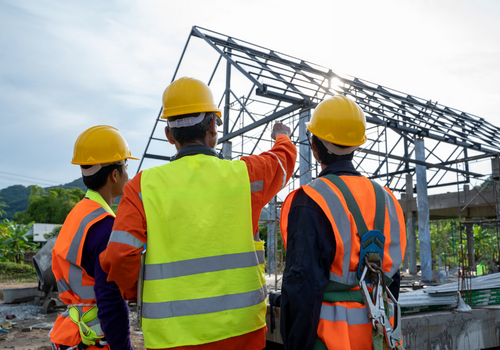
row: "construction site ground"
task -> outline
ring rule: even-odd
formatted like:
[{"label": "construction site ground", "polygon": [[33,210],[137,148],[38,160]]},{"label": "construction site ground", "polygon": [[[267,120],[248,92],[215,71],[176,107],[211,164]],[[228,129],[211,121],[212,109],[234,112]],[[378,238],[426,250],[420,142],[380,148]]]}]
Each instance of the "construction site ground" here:
[{"label": "construction site ground", "polygon": [[[33,287],[37,287],[38,283],[30,283],[0,282],[0,326],[7,322],[12,323],[12,328],[8,329],[8,333],[0,333],[0,349],[39,350],[51,350],[51,343],[48,334],[58,315],[58,312],[49,313],[45,315],[41,313],[43,307],[33,305],[33,302],[29,302],[17,304],[4,304],[2,290],[7,289]],[[131,312],[131,340],[133,349],[138,350],[145,350],[143,338],[138,329],[133,326],[136,317],[135,313]],[[5,317],[12,314],[17,317],[9,320]]]},{"label": "construction site ground", "polygon": [[[3,299],[3,289],[25,288],[30,287],[36,287],[39,283],[30,283],[0,282],[0,326],[7,322],[12,323],[12,328],[8,329],[8,333],[0,333],[0,350],[8,349],[31,350],[51,350],[51,343],[48,334],[56,319],[59,313],[55,312],[46,315],[41,313],[43,307],[33,305],[33,302],[29,302],[17,304],[4,304]],[[139,329],[135,327],[137,314],[132,309],[130,313],[131,335],[131,342],[134,350],[145,350],[143,337]],[[279,350],[284,348],[281,344],[268,343],[266,350]],[[6,315],[15,315],[16,318],[8,320]]]}]

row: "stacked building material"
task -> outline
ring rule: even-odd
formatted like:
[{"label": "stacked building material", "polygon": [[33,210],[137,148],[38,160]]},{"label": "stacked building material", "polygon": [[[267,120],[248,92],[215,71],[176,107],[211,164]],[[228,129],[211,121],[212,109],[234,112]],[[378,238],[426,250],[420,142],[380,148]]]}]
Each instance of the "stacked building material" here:
[{"label": "stacked building material", "polygon": [[399,294],[399,301],[401,308],[402,314],[441,310],[448,309],[454,309],[457,305],[457,300],[456,293],[451,293],[429,294],[425,293],[425,290],[415,290],[417,291]]},{"label": "stacked building material", "polygon": [[[463,290],[460,288],[461,295],[464,300],[472,306],[495,305],[500,303],[500,273],[493,274],[490,274],[471,278],[470,291]],[[459,291],[459,283],[450,283],[439,286],[427,288],[424,292],[431,294],[440,294]]]},{"label": "stacked building material", "polygon": [[470,291],[461,290],[459,283],[456,282],[444,284],[406,293],[400,293],[399,300],[403,314],[439,310],[452,309],[456,307],[458,303],[458,291],[460,291],[462,298],[472,306],[496,305],[500,303],[500,273],[486,275],[472,278]]}]

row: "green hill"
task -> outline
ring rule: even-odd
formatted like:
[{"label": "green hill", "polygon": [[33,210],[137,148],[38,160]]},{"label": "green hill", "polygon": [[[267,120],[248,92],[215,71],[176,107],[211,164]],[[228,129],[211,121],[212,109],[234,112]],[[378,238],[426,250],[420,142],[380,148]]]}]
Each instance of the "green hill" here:
[{"label": "green hill", "polygon": [[[20,185],[14,185],[9,187],[5,188],[0,191],[0,201],[6,202],[4,203],[8,205],[8,207],[4,209],[6,213],[2,218],[6,218],[11,220],[16,212],[20,212],[25,211],[27,207],[30,194],[30,189],[24,186]],[[58,186],[54,186],[46,187],[46,189],[57,187],[62,187],[67,189],[74,188],[79,188],[86,192],[86,187],[83,182],[83,180],[80,176],[80,178],[66,184]]]},{"label": "green hill", "polygon": [[3,216],[10,220],[16,212],[26,210],[30,193],[30,189],[26,188],[25,186],[19,185],[15,185],[6,188],[0,191],[0,201],[6,202],[4,203],[8,205],[8,207],[4,209],[7,214]]}]

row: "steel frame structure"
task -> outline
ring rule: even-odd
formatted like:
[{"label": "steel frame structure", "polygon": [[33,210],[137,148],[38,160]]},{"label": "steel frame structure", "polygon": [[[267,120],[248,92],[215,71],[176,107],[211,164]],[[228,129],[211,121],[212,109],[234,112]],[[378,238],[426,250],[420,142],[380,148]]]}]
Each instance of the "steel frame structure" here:
[{"label": "steel frame structure", "polygon": [[[415,175],[415,165],[425,165],[428,171],[427,184],[429,188],[469,183],[471,177],[480,178],[488,174],[473,172],[468,165],[481,159],[500,153],[500,129],[477,116],[357,78],[335,73],[328,68],[210,30],[194,26],[190,33],[171,81],[178,78],[184,70],[189,75],[199,71],[198,79],[203,80],[211,87],[219,107],[223,112],[223,126],[220,132],[219,144],[224,155],[231,159],[262,152],[270,148],[272,141],[270,137],[271,123],[278,120],[289,125],[293,131],[291,139],[300,149],[299,161],[288,189],[293,189],[317,176],[318,168],[311,156],[304,125],[309,119],[313,108],[325,98],[339,94],[345,95],[358,103],[366,114],[368,140],[359,150],[354,159],[357,168],[365,175],[396,191],[405,192],[406,174]],[[173,154],[166,154],[166,148],[154,152],[154,144],[167,141],[161,130],[164,125],[159,113],[138,170],[142,168],[144,159],[169,160]],[[415,157],[414,142],[418,139],[425,139],[425,160]]]}]

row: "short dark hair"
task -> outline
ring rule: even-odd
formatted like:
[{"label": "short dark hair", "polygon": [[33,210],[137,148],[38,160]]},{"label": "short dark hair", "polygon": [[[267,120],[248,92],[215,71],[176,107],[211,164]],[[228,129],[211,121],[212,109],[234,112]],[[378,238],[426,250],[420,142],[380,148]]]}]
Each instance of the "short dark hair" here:
[{"label": "short dark hair", "polygon": [[[328,153],[327,149],[319,138],[312,134],[312,140],[315,145],[317,149],[318,156],[321,163],[325,165],[329,165],[342,160],[352,160],[354,155],[354,151],[346,155],[339,155]],[[346,146],[335,144],[338,148],[347,148],[350,146]]]},{"label": "short dark hair", "polygon": [[[112,164],[101,168],[96,174],[89,176],[82,176],[84,183],[88,189],[96,191],[103,187],[106,183],[109,176],[113,170],[117,169],[121,175],[123,172],[123,164]],[[90,168],[92,165],[83,165],[81,166],[84,170]]]},{"label": "short dark hair", "polygon": [[[187,127],[173,128],[168,127],[173,138],[182,145],[186,143],[197,141],[201,141],[205,144],[205,139],[206,133],[209,129],[209,125],[216,116],[216,114],[212,112],[206,112],[203,121],[199,123],[192,126]],[[173,121],[184,118],[191,117],[198,117],[201,113],[191,113],[193,114],[188,114],[176,116],[168,118],[168,120]]]}]

